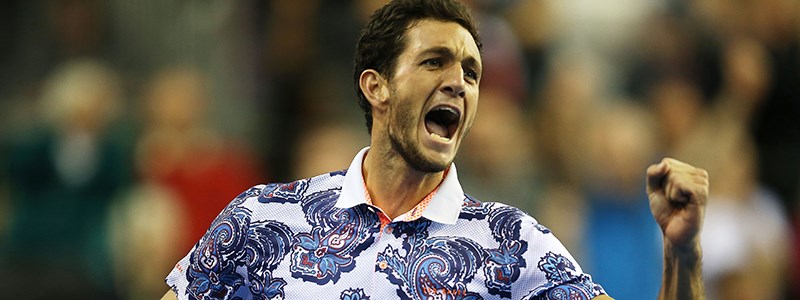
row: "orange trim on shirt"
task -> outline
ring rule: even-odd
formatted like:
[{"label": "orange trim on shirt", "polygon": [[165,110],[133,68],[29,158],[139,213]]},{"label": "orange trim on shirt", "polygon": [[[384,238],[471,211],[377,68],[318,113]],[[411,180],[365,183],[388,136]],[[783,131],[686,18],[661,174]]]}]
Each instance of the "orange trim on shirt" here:
[{"label": "orange trim on shirt", "polygon": [[[425,211],[444,180],[450,168],[447,168],[444,173],[442,181],[416,205],[409,211],[397,217],[402,217],[402,221],[407,222],[415,221],[421,217]],[[381,224],[381,230],[392,221],[379,207],[375,206],[371,198],[364,178],[362,180],[364,187],[366,203],[374,207],[378,208],[378,214]]]}]

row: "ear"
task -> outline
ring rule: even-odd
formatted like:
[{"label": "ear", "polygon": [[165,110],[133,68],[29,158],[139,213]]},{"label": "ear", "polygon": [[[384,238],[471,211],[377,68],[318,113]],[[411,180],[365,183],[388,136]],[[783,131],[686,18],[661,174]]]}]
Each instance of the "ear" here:
[{"label": "ear", "polygon": [[359,85],[367,100],[369,101],[373,108],[379,111],[386,111],[389,93],[388,81],[377,71],[373,69],[367,69],[362,72],[359,78]]}]

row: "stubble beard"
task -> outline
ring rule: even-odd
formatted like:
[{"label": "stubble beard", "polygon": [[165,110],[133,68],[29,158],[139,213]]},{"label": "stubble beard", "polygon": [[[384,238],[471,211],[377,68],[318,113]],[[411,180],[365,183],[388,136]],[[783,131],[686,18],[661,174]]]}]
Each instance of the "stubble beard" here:
[{"label": "stubble beard", "polygon": [[421,146],[417,143],[415,144],[410,136],[411,130],[416,125],[415,119],[409,109],[408,105],[396,107],[396,118],[394,123],[398,125],[394,131],[390,123],[388,130],[392,150],[400,155],[409,166],[415,170],[427,173],[436,173],[444,171],[452,162],[439,162],[426,158],[421,151]]}]

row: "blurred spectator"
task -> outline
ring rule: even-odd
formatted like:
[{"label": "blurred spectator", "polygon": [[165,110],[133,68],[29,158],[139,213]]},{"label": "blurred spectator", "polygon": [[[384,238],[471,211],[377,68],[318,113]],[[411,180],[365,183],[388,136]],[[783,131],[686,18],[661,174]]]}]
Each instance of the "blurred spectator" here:
[{"label": "blurred spectator", "polygon": [[746,22],[742,27],[755,29],[755,38],[760,40],[766,48],[771,78],[763,103],[755,113],[752,131],[757,147],[760,180],[777,192],[784,201],[787,211],[795,211],[800,207],[797,202],[791,200],[800,197],[796,184],[800,178],[800,168],[787,166],[800,166],[800,92],[800,2],[791,0],[770,0],[766,1],[752,1],[753,8],[749,12],[754,15],[753,26]]},{"label": "blurred spectator", "polygon": [[722,88],[712,106],[697,128],[690,133],[674,154],[692,163],[704,165],[710,175],[711,190],[702,237],[704,256],[704,276],[709,299],[783,299],[788,253],[789,224],[786,214],[781,210],[781,199],[758,181],[755,146],[748,129],[759,106],[764,101],[771,77],[768,71],[768,55],[762,44],[755,40],[740,36],[730,36],[723,50],[722,65],[723,77]]},{"label": "blurred spectator", "polygon": [[783,299],[788,255],[788,245],[789,230],[788,221],[780,206],[780,200],[772,193],[756,182],[756,173],[753,146],[752,141],[745,137],[720,128],[716,128],[714,138],[704,135],[708,140],[702,145],[715,145],[713,160],[703,162],[715,171],[712,181],[714,194],[709,200],[702,238],[704,257],[704,276],[709,299]]},{"label": "blurred spectator", "polygon": [[585,256],[584,266],[592,275],[594,280],[599,283],[617,299],[656,299],[661,282],[662,261],[662,245],[660,230],[650,212],[648,197],[645,192],[643,171],[655,158],[655,132],[651,123],[651,117],[646,109],[623,100],[597,112],[590,121],[593,125],[589,132],[588,162],[584,167],[589,170],[586,182],[586,214],[576,217],[587,219],[582,230]]},{"label": "blurred spectator", "polygon": [[288,181],[292,158],[291,147],[282,147],[283,143],[294,144],[303,121],[316,117],[308,112],[314,108],[310,101],[322,99],[308,99],[308,92],[316,90],[320,83],[312,79],[318,64],[319,52],[322,52],[318,43],[317,24],[320,18],[320,0],[278,0],[270,2],[269,14],[265,20],[267,28],[265,43],[265,68],[271,74],[275,89],[273,95],[274,99],[269,99],[269,111],[275,112],[272,117],[260,119],[264,127],[277,129],[279,135],[272,139],[282,139],[282,143],[264,143],[267,157],[276,164],[271,166],[278,181]]},{"label": "blurred spectator", "polygon": [[186,239],[187,231],[186,212],[181,206],[177,195],[168,189],[154,183],[142,182],[117,199],[111,209],[109,219],[110,248],[112,254],[114,282],[116,287],[116,295],[123,299],[157,299],[164,295],[164,273],[169,271],[185,253],[185,244],[179,242]]},{"label": "blurred spectator", "polygon": [[584,216],[587,212],[584,192],[581,187],[586,165],[588,144],[588,129],[593,125],[589,122],[602,96],[599,75],[594,58],[579,51],[574,52],[556,52],[551,58],[546,79],[541,91],[537,91],[535,105],[529,118],[533,125],[536,164],[542,172],[541,199],[537,201],[537,212],[533,212],[532,216],[555,232],[576,258],[581,261],[585,260],[583,233],[586,223],[586,218],[574,218],[575,215]]},{"label": "blurred spectator", "polygon": [[766,49],[767,63],[766,67],[770,80],[766,88],[763,103],[754,113],[750,131],[755,140],[759,167],[759,180],[776,191],[788,211],[794,211],[797,205],[792,199],[797,198],[795,185],[800,177],[800,168],[787,168],[786,165],[800,165],[800,122],[796,122],[800,115],[800,3],[792,0],[770,0],[760,1],[750,0],[737,2],[713,0],[690,1],[690,14],[719,41],[734,40],[739,36],[746,36],[756,40]]},{"label": "blurred spectator", "polygon": [[560,1],[548,1],[551,5],[553,19],[553,29],[556,35],[553,39],[553,49],[562,53],[571,52],[579,52],[593,60],[594,68],[597,75],[597,82],[601,91],[606,90],[613,94],[622,89],[625,82],[625,71],[633,62],[630,57],[638,48],[639,31],[653,12],[661,9],[665,2],[659,1],[615,0],[599,2],[576,0],[564,0]]},{"label": "blurred spectator", "polygon": [[11,222],[7,238],[1,243],[0,280],[9,298],[106,298],[112,290],[106,239],[106,212],[113,196],[129,182],[128,147],[113,128],[122,104],[120,83],[114,71],[97,61],[85,59],[69,62],[58,68],[46,83],[39,106],[41,127],[29,132],[22,133],[12,141],[8,162],[9,166]]},{"label": "blurred spectator", "polygon": [[535,130],[539,148],[537,152],[541,154],[542,168],[548,170],[547,176],[557,183],[563,183],[578,187],[583,170],[586,146],[586,130],[592,125],[587,122],[590,118],[602,95],[598,70],[594,58],[583,53],[559,53],[553,60],[548,75],[548,79],[543,88],[538,94],[540,99],[533,111],[532,119],[535,125]]},{"label": "blurred spectator", "polygon": [[682,147],[681,143],[685,142],[685,137],[692,134],[699,126],[706,114],[705,99],[699,89],[690,81],[677,77],[666,77],[652,83],[647,93],[648,103],[654,111],[660,138],[658,145],[663,153],[674,153],[678,148]]},{"label": "blurred spectator", "polygon": [[512,101],[519,102],[526,100],[527,89],[526,85],[527,81],[523,54],[520,43],[509,22],[498,14],[503,8],[504,1],[488,0],[465,1],[470,7],[477,23],[483,40],[482,59],[483,67],[481,79],[481,89],[492,88],[502,89]]},{"label": "blurred spectator", "polygon": [[[553,8],[553,4],[547,1],[535,0],[517,0],[510,3],[504,12],[514,34],[518,37],[523,57],[524,68],[522,71],[528,75],[526,84],[527,90],[525,102],[535,100],[530,97],[540,90],[545,81],[547,74],[547,64],[549,57],[552,53],[553,43],[555,36],[555,18]],[[533,103],[527,103],[529,107]]]},{"label": "blurred spectator", "polygon": [[223,136],[208,124],[208,92],[203,74],[190,67],[166,68],[154,76],[144,96],[144,119],[143,130],[136,146],[136,163],[143,182],[157,184],[165,187],[175,194],[180,203],[179,209],[187,214],[187,233],[180,242],[184,251],[188,251],[194,242],[200,239],[214,218],[234,197],[247,188],[265,180],[259,167],[246,143]]},{"label": "blurred spectator", "polygon": [[6,96],[19,92],[20,88],[26,89],[33,88],[57,65],[73,59],[84,57],[99,57],[105,59],[110,58],[106,2],[97,0],[60,0],[56,1],[4,1],[4,14],[9,13],[14,17],[4,18],[4,32],[15,39],[4,40],[2,54],[7,56],[0,60],[3,64],[0,69],[0,95]]},{"label": "blurred spectator", "polygon": [[654,86],[666,82],[681,84],[684,92],[699,93],[700,98],[694,100],[702,100],[704,104],[708,103],[717,92],[720,85],[720,67],[719,50],[721,42],[719,36],[715,36],[696,26],[696,20],[689,19],[683,15],[670,11],[655,11],[650,14],[648,19],[637,32],[639,39],[639,45],[633,52],[629,60],[626,91],[633,97],[646,98]]},{"label": "blurred spectator", "polygon": [[298,142],[295,148],[295,159],[292,164],[293,178],[307,178],[329,172],[347,169],[351,163],[353,154],[369,144],[369,136],[365,131],[360,123],[353,120],[347,122],[335,121],[317,121],[302,129],[303,134],[298,137]]}]

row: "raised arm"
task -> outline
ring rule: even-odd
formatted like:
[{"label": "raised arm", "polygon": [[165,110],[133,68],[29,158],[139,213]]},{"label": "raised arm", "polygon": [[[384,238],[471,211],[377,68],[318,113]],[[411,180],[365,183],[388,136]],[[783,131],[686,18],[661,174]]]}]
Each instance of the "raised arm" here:
[{"label": "raised arm", "polygon": [[702,251],[700,243],[700,233],[703,223],[709,188],[708,173],[704,170],[670,158],[665,158],[658,164],[650,166],[647,170],[647,191],[649,198],[651,211],[662,231],[664,239],[664,266],[661,290],[659,296],[660,300],[673,299],[705,299],[704,284],[702,280]]}]

